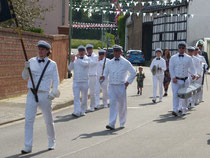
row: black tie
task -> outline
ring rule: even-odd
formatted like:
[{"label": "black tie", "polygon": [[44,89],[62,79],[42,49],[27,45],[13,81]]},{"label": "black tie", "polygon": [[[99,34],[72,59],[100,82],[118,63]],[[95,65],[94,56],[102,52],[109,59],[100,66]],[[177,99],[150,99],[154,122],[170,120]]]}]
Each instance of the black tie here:
[{"label": "black tie", "polygon": [[43,62],[44,64],[45,60],[44,59],[40,60],[39,58],[38,62],[40,63]]},{"label": "black tie", "polygon": [[119,61],[119,59],[115,59],[115,61]]},{"label": "black tie", "polygon": [[156,58],[156,60],[160,60],[160,58]]},{"label": "black tie", "polygon": [[184,55],[179,55],[179,57],[184,57]]}]

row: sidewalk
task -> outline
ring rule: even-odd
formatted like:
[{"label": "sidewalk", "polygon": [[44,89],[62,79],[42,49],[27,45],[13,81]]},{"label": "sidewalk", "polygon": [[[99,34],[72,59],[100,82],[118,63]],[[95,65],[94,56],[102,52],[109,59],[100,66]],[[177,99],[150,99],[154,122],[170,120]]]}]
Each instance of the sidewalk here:
[{"label": "sidewalk", "polygon": [[[12,122],[24,119],[25,115],[25,110],[26,94],[13,98],[4,99],[0,100],[0,125],[6,124]],[[72,78],[70,79],[64,79],[59,86],[59,89],[61,94],[59,98],[55,98],[52,105],[54,110],[61,108],[66,107],[72,104],[73,104],[73,97],[72,84],[73,80]],[[39,108],[37,114],[41,114]]]}]

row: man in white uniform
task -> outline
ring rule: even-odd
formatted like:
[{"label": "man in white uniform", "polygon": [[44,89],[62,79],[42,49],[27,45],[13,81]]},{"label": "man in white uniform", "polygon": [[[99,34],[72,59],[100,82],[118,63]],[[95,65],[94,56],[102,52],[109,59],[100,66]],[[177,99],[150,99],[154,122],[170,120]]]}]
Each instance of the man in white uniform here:
[{"label": "man in white uniform", "polygon": [[[24,150],[21,151],[22,154],[26,154],[31,152],[32,150],[33,138],[33,127],[35,118],[37,111],[37,107],[39,107],[42,111],[46,126],[47,130],[48,140],[48,149],[52,151],[55,147],[55,132],[53,119],[52,114],[52,101],[54,98],[59,96],[58,86],[59,84],[59,77],[56,63],[50,59],[48,57],[50,53],[51,45],[44,41],[39,41],[38,44],[38,56],[36,57],[31,58],[29,61],[25,62],[25,67],[22,76],[25,80],[29,78],[28,82],[28,86],[29,90],[27,96],[25,111],[25,146]],[[30,67],[33,78],[34,84],[36,89],[33,89],[31,78],[29,76],[29,72],[28,70]],[[45,69],[45,72],[41,80],[40,77],[44,69]],[[51,82],[53,82],[53,88],[51,92],[49,92],[51,87]],[[37,94],[38,98],[36,100],[34,99]],[[45,68],[46,65],[48,65],[46,69]]]},{"label": "man in white uniform", "polygon": [[[103,80],[108,77],[109,77],[109,86],[108,91],[109,95],[110,107],[110,112],[109,123],[106,127],[107,129],[114,130],[118,113],[119,111],[119,117],[120,127],[123,129],[126,121],[127,111],[127,101],[126,90],[129,84],[131,84],[135,78],[136,74],[136,72],[134,68],[128,60],[121,56],[122,52],[122,47],[117,45],[116,44],[113,48],[114,54],[114,58],[106,65],[104,76],[101,76],[102,81]],[[129,73],[129,78],[128,75],[128,71]]]},{"label": "man in white uniform", "polygon": [[[98,57],[99,59],[97,69],[97,73],[96,90],[96,108],[98,108],[100,104],[100,91],[102,88],[103,98],[103,107],[106,108],[108,107],[108,102],[107,104],[108,96],[108,89],[107,91],[108,80],[107,78],[103,81],[100,80],[100,78],[103,74],[101,73],[104,73],[104,70],[107,65],[107,64],[110,60],[105,56],[106,51],[104,50],[99,50],[99,57]],[[106,61],[105,59],[106,57]]]},{"label": "man in white uniform", "polygon": [[96,91],[96,87],[97,73],[98,57],[98,56],[93,53],[93,46],[92,44],[88,44],[86,47],[87,52],[87,56],[91,59],[91,62],[89,66],[89,84],[90,100],[90,111],[93,112],[95,110],[96,106],[95,99]]},{"label": "man in white uniform", "polygon": [[[195,73],[196,77],[194,81],[192,78],[192,72],[189,71],[191,70],[188,71],[189,83],[189,84],[193,84],[194,83],[201,77],[202,67],[200,63],[200,60],[195,56],[194,55],[195,48],[191,46],[190,45],[187,49],[188,51],[188,55],[192,58],[194,67],[195,67]],[[197,94],[194,94],[193,96],[189,98],[189,103],[191,107],[194,107],[196,103]]]},{"label": "man in white uniform", "polygon": [[[178,96],[178,92],[179,88],[183,87],[187,87],[189,86],[188,71],[189,71],[189,69],[192,74],[192,79],[196,78],[195,77],[195,70],[192,59],[190,56],[185,53],[186,51],[186,43],[184,42],[180,42],[178,45],[178,53],[172,56],[170,61],[169,68],[170,73],[172,80],[172,84],[173,102],[173,110],[172,115],[177,116],[178,116],[179,100]],[[187,99],[182,99],[182,114],[185,115],[187,111]]]},{"label": "man in white uniform", "polygon": [[[85,47],[83,46],[79,46],[78,49],[78,56],[76,59],[75,55],[72,55],[72,60],[68,67],[69,71],[70,71],[74,70],[73,77],[73,85],[74,103],[74,112],[71,114],[76,117],[87,115],[85,113],[87,109],[88,91],[88,71],[90,63],[90,59],[85,55],[86,53]],[[80,101],[80,94],[81,92],[82,104]]]},{"label": "man in white uniform", "polygon": [[154,58],[150,66],[150,70],[153,72],[152,70],[154,70],[155,73],[153,73],[153,100],[152,100],[155,104],[156,102],[156,96],[157,90],[157,86],[159,83],[159,99],[160,103],[162,101],[163,93],[163,84],[164,76],[164,72],[166,69],[166,64],[165,60],[161,57],[162,51],[160,48],[158,48],[155,50],[156,56],[156,58]]},{"label": "man in white uniform", "polygon": [[195,56],[200,60],[202,67],[201,77],[198,79],[198,83],[201,84],[201,90],[198,95],[197,102],[196,104],[198,104],[203,101],[203,91],[204,77],[206,76],[204,76],[207,71],[208,73],[208,65],[205,59],[201,54],[200,56],[200,49],[197,47],[195,47]]}]

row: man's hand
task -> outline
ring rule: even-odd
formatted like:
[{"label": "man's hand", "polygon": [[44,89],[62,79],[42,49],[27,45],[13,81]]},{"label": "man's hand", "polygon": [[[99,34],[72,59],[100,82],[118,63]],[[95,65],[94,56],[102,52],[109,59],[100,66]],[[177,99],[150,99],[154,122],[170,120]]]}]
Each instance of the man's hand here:
[{"label": "man's hand", "polygon": [[198,75],[196,79],[197,80],[202,76],[200,75]]},{"label": "man's hand", "polygon": [[195,75],[192,75],[192,80],[193,80],[197,77]]},{"label": "man's hand", "polygon": [[105,78],[106,77],[102,76],[101,75],[100,80],[105,80]]},{"label": "man's hand", "polygon": [[74,53],[71,57],[71,61],[74,62],[75,61],[75,57]]},{"label": "man's hand", "polygon": [[128,87],[129,83],[127,81],[125,84],[126,89]]},{"label": "man's hand", "polygon": [[29,61],[25,61],[24,65],[26,66],[23,68],[27,69],[30,68],[30,62]]},{"label": "man's hand", "polygon": [[173,78],[173,83],[177,83],[177,79],[175,78]]},{"label": "man's hand", "polygon": [[53,93],[50,93],[48,96],[49,99],[52,100],[56,97],[55,96]]}]

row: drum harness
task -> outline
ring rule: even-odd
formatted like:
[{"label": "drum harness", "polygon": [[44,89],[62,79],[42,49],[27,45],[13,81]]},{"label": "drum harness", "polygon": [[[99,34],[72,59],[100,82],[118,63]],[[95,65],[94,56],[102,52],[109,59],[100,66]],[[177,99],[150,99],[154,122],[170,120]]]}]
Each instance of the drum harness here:
[{"label": "drum harness", "polygon": [[49,59],[48,61],[44,68],[40,77],[37,85],[35,89],[31,88],[30,88],[32,92],[35,97],[36,102],[39,102],[38,95],[37,95],[40,84],[46,70],[48,66],[51,61]]}]

